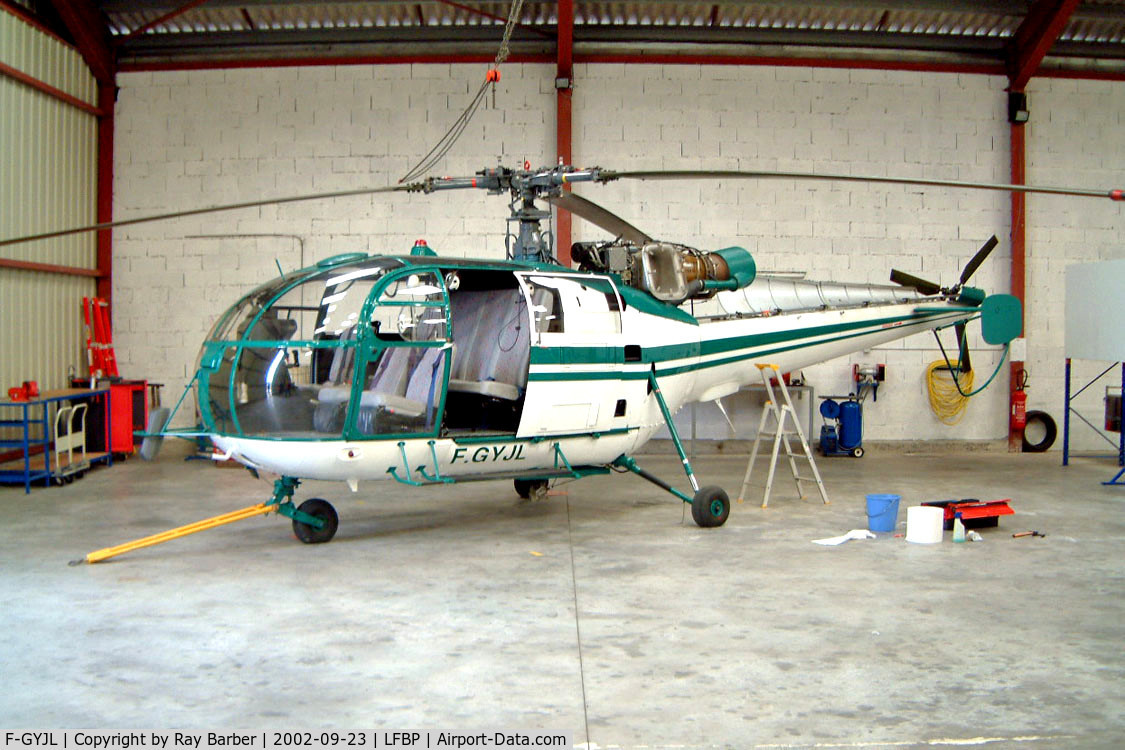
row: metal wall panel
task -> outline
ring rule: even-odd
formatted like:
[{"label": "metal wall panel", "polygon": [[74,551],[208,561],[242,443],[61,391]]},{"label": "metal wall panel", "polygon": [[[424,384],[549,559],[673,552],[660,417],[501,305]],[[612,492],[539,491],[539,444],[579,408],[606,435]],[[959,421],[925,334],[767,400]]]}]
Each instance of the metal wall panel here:
[{"label": "metal wall panel", "polygon": [[67,369],[73,366],[79,376],[86,373],[82,310],[82,297],[94,294],[92,279],[81,277],[0,269],[0,385],[6,398],[7,389],[28,380],[36,380],[42,389],[65,387]]},{"label": "metal wall panel", "polygon": [[[96,216],[97,125],[93,116],[22,83],[0,75],[0,238],[95,222]],[[81,297],[94,294],[95,282],[90,278],[0,268],[0,393],[25,380],[37,380],[43,389],[63,386],[68,366],[77,366],[82,373],[85,360],[81,310]],[[77,51],[6,12],[0,11],[0,61],[49,85],[89,103],[96,104],[97,86]],[[90,234],[0,248],[0,257],[84,268],[96,268],[96,238]]]}]

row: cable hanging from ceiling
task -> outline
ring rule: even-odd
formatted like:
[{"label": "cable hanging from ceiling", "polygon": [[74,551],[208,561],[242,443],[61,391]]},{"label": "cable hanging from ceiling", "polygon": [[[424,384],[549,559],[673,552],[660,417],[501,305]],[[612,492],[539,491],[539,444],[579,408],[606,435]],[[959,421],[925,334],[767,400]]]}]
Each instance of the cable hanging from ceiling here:
[{"label": "cable hanging from ceiling", "polygon": [[513,0],[499,49],[493,63],[486,73],[485,78],[470,103],[449,129],[428,153],[398,181],[402,183],[414,180],[428,173],[452,148],[465,130],[486,96],[490,86],[494,88],[500,78],[499,67],[510,55],[510,40],[522,8],[523,0]]}]

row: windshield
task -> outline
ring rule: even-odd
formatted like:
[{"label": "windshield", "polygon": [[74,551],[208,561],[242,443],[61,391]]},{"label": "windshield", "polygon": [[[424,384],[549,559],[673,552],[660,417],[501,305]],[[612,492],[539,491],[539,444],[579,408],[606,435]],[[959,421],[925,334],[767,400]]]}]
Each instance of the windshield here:
[{"label": "windshield", "polygon": [[319,391],[325,387],[351,389],[358,343],[364,339],[360,324],[368,298],[383,275],[402,264],[394,259],[377,258],[337,267],[319,268],[277,279],[254,290],[226,312],[215,325],[201,355],[201,410],[206,425],[216,432],[275,437],[325,436],[315,420]]}]

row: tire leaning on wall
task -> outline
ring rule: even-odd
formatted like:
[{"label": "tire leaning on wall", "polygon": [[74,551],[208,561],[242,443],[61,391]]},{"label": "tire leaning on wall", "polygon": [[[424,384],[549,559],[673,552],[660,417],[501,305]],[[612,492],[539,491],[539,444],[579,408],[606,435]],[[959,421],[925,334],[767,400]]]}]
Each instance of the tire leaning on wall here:
[{"label": "tire leaning on wall", "polygon": [[[1051,416],[1043,411],[1031,410],[1026,413],[1026,422],[1023,433],[1022,444],[1022,451],[1036,453],[1048,451],[1055,441],[1057,436],[1057,425]],[[1029,427],[1032,435],[1029,441]]]}]

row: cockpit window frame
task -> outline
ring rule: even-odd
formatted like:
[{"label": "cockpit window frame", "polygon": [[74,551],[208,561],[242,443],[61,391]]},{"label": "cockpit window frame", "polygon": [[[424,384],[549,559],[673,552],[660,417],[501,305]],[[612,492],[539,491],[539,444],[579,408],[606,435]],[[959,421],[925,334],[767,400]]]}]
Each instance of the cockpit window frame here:
[{"label": "cockpit window frame", "polygon": [[[451,329],[449,292],[440,267],[427,265],[410,265],[387,273],[375,284],[362,308],[360,320],[365,321],[354,344],[357,348],[352,376],[352,388],[342,438],[349,441],[371,441],[410,438],[434,438],[440,434],[447,395],[451,361]],[[398,348],[442,349],[443,365],[438,399],[435,408],[431,430],[363,433],[358,424],[367,366],[371,362],[377,362],[388,350]],[[395,307],[423,306],[441,309],[444,320],[444,339],[427,341],[391,340],[378,335],[370,324],[380,306]],[[441,301],[404,300],[400,301],[381,301],[388,288],[411,276],[432,274],[441,293]]]}]

